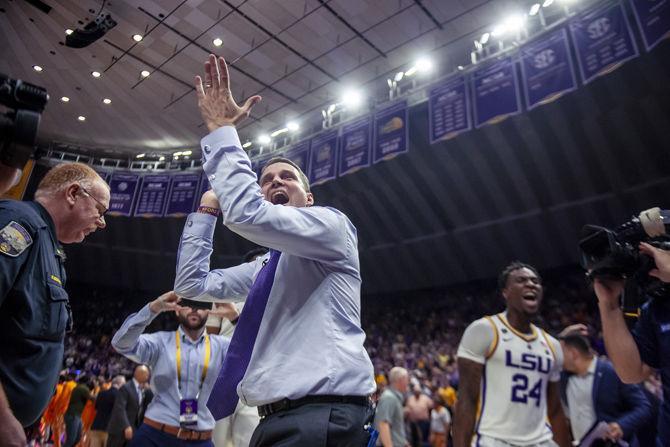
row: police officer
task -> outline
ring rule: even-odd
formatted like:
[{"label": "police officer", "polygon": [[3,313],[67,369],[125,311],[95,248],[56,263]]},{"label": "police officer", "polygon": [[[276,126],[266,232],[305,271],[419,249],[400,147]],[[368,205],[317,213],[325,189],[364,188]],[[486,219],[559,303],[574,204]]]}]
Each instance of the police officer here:
[{"label": "police officer", "polygon": [[109,187],[93,169],[80,163],[65,163],[52,168],[40,182],[33,202],[0,201],[0,341],[0,446],[26,446],[24,430],[38,420],[54,391],[63,357],[63,342],[66,328],[72,324],[68,296],[64,288],[66,276],[64,266],[65,255],[60,244],[80,243],[87,235],[105,226],[104,215],[109,205],[110,195]]}]

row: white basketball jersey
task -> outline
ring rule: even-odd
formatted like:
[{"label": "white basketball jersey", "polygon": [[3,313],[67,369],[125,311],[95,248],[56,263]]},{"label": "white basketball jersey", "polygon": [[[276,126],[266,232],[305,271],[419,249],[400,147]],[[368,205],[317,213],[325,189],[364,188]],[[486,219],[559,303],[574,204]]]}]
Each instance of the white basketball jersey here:
[{"label": "white basketball jersey", "polygon": [[541,443],[552,439],[552,432],[547,420],[547,395],[548,381],[559,381],[561,366],[554,349],[560,349],[559,343],[542,330],[531,324],[532,334],[523,334],[512,328],[502,313],[491,317],[485,317],[495,330],[494,339],[488,353],[483,372],[480,394],[480,403],[473,441],[473,445],[477,445],[480,435],[499,439],[517,445],[529,445]]}]

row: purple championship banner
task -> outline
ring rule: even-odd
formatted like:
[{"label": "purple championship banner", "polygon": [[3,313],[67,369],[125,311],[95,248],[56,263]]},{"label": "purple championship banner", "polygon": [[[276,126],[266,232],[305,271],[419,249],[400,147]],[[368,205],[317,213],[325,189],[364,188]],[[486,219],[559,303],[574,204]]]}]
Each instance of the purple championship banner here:
[{"label": "purple championship banner", "polygon": [[542,36],[523,46],[520,51],[522,78],[526,101],[526,105],[528,110],[555,100],[566,93],[575,90],[577,86],[568,44],[567,31],[563,28]]},{"label": "purple championship banner", "polygon": [[636,20],[641,31],[646,50],[648,51],[655,47],[659,42],[670,37],[670,2],[667,0],[631,0],[631,2]]},{"label": "purple championship banner", "polygon": [[390,159],[398,155],[408,151],[409,137],[407,102],[403,100],[395,103],[375,113],[374,122],[373,162],[377,163],[383,160]]},{"label": "purple championship banner", "polygon": [[171,180],[169,175],[147,175],[143,177],[135,209],[134,216],[139,217],[162,217],[163,215],[168,195]]},{"label": "purple championship banner", "polygon": [[133,210],[134,200],[139,187],[140,177],[136,174],[122,174],[113,174],[109,183],[110,189],[110,201],[109,212],[111,215],[130,216]]},{"label": "purple championship banner", "polygon": [[513,60],[510,56],[474,71],[472,78],[474,101],[475,124],[477,128],[489,124],[498,123],[509,116],[521,113],[521,107],[519,99],[518,82]]},{"label": "purple championship banner", "polygon": [[637,56],[638,52],[625,12],[620,2],[593,9],[580,14],[572,19],[569,26],[575,48],[578,63],[582,79],[585,84],[600,76],[608,73],[617,68],[626,61]]},{"label": "purple championship banner", "polygon": [[192,212],[195,206],[199,201],[197,194],[201,176],[200,174],[181,174],[172,176],[170,190],[168,197],[165,217],[177,217],[184,216]]},{"label": "purple championship banner", "polygon": [[372,120],[370,115],[363,118],[355,120],[342,126],[342,132],[340,138],[340,147],[338,153],[338,171],[340,176],[354,172],[357,170],[370,165],[370,161]]},{"label": "purple championship banner", "polygon": [[429,125],[430,143],[433,144],[439,141],[446,140],[472,128],[469,97],[468,98],[467,85],[464,76],[456,76],[443,81],[429,90]]},{"label": "purple championship banner", "polygon": [[310,148],[310,144],[309,140],[298,143],[288,150],[282,157],[287,158],[292,161],[299,166],[303,173],[307,173],[309,172],[311,153]]},{"label": "purple championship banner", "polygon": [[337,156],[337,152],[338,130],[332,130],[319,134],[311,140],[311,161],[309,173],[309,178],[312,185],[323,183],[336,178]]}]

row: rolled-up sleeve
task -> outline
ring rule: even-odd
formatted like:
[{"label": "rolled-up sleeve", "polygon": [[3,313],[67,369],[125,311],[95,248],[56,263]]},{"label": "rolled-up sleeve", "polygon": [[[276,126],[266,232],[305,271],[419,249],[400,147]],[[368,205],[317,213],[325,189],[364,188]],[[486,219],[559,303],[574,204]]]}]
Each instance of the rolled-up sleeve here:
[{"label": "rolled-up sleeve", "polygon": [[154,364],[161,347],[160,345],[155,342],[153,334],[142,335],[145,329],[155,318],[158,314],[152,313],[148,304],[138,312],[129,316],[115,334],[111,343],[114,349],[121,354],[137,363],[141,363]]},{"label": "rolled-up sleeve", "polygon": [[241,147],[236,131],[233,127],[221,127],[201,140],[205,161],[203,167],[221,206],[224,224],[233,231],[245,238],[260,245],[305,258],[330,263],[336,263],[348,257],[354,250],[356,230],[347,217],[335,209],[324,207],[295,207],[272,204],[264,199],[247,155]]},{"label": "rolled-up sleeve", "polygon": [[224,269],[217,269],[210,271],[210,259],[212,252],[212,243],[216,220],[214,216],[201,213],[193,213],[188,216],[180,242],[177,258],[177,264],[174,289],[179,296],[201,301],[240,301],[245,299],[252,284],[259,260]]}]

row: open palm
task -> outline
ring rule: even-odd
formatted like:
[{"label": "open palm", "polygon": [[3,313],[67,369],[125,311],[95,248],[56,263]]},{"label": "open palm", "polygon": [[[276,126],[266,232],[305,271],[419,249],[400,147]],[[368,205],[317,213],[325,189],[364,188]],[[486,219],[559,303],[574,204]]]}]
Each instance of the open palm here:
[{"label": "open palm", "polygon": [[195,76],[195,87],[197,94],[198,104],[202,117],[210,132],[227,125],[236,125],[249,115],[253,106],[261,100],[261,96],[255,95],[247,99],[241,107],[235,102],[230,89],[230,80],[228,68],[224,58],[210,54],[209,58],[205,65],[205,81],[199,76]]}]

